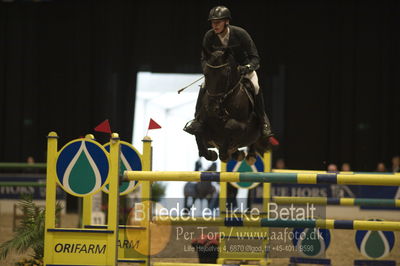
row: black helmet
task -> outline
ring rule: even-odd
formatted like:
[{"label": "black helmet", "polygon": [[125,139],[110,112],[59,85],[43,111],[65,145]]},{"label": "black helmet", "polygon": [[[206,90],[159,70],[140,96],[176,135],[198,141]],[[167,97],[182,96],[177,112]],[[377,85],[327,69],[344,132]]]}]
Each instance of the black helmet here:
[{"label": "black helmet", "polygon": [[208,21],[222,19],[231,19],[231,13],[229,9],[227,7],[223,6],[216,6],[210,10]]}]

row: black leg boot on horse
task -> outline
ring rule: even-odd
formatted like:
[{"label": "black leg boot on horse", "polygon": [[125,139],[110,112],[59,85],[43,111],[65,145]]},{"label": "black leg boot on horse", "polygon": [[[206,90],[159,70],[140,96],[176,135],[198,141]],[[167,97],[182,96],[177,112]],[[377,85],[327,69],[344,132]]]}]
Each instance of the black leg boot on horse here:
[{"label": "black leg boot on horse", "polygon": [[278,146],[279,142],[273,137],[273,134],[271,128],[270,122],[265,112],[264,101],[263,97],[262,90],[259,90],[258,94],[255,95],[255,97],[254,110],[258,117],[261,125],[261,133],[263,137],[267,138],[270,145],[273,146]]},{"label": "black leg boot on horse", "polygon": [[201,86],[199,92],[196,104],[195,111],[195,118],[187,123],[183,129],[186,132],[193,135],[200,134],[202,130],[202,122],[200,119],[200,109],[203,103],[202,102],[203,97],[205,92],[205,90],[204,86]]}]

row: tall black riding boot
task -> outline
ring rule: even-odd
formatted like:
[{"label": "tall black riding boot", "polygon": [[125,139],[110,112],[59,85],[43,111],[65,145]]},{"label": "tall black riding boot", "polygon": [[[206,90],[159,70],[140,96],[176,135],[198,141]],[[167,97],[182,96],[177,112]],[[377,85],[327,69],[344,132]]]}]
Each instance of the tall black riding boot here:
[{"label": "tall black riding boot", "polygon": [[270,122],[265,112],[264,101],[263,96],[261,88],[256,96],[255,94],[255,102],[254,106],[255,112],[257,115],[262,126],[262,135],[266,137],[274,136],[271,129]]},{"label": "tall black riding boot", "polygon": [[205,91],[205,90],[204,86],[201,86],[199,92],[196,104],[195,112],[194,116],[196,117],[194,119],[186,123],[185,127],[182,129],[188,133],[193,135],[201,133],[202,126],[202,122],[200,119],[200,110],[202,106],[203,103],[202,102]]}]

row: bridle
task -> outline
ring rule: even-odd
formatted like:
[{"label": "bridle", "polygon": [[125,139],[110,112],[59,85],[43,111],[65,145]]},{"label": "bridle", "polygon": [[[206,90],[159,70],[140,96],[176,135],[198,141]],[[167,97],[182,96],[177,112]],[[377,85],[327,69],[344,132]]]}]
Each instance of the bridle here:
[{"label": "bridle", "polygon": [[[235,88],[241,87],[238,85],[240,85],[243,78],[243,76],[242,74],[238,82],[231,89],[226,92],[225,91],[226,91],[229,84],[228,82],[227,82],[224,92],[214,94],[210,93],[206,88],[206,92],[209,96],[214,97],[218,97],[222,96],[220,100],[220,104],[221,103],[232,93],[237,89]],[[224,67],[229,66],[229,62],[219,65],[212,65],[206,62],[206,66],[211,68],[216,69],[222,68]],[[229,70],[227,80],[229,80],[230,71]]]},{"label": "bridle", "polygon": [[208,63],[206,63],[206,67],[207,66],[211,68],[216,69],[228,66],[230,64],[228,63],[227,63],[215,66],[216,65],[212,65]]}]

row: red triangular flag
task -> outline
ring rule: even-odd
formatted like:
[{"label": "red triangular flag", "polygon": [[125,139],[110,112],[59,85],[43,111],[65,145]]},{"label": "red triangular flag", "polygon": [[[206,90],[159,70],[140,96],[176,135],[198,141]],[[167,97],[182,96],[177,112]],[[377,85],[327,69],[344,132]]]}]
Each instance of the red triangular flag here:
[{"label": "red triangular flag", "polygon": [[94,128],[95,131],[100,132],[109,133],[111,134],[112,132],[110,128],[109,120],[107,119]]},{"label": "red triangular flag", "polygon": [[157,123],[151,118],[150,117],[149,127],[148,125],[148,130],[154,129],[158,129],[162,127]]}]

